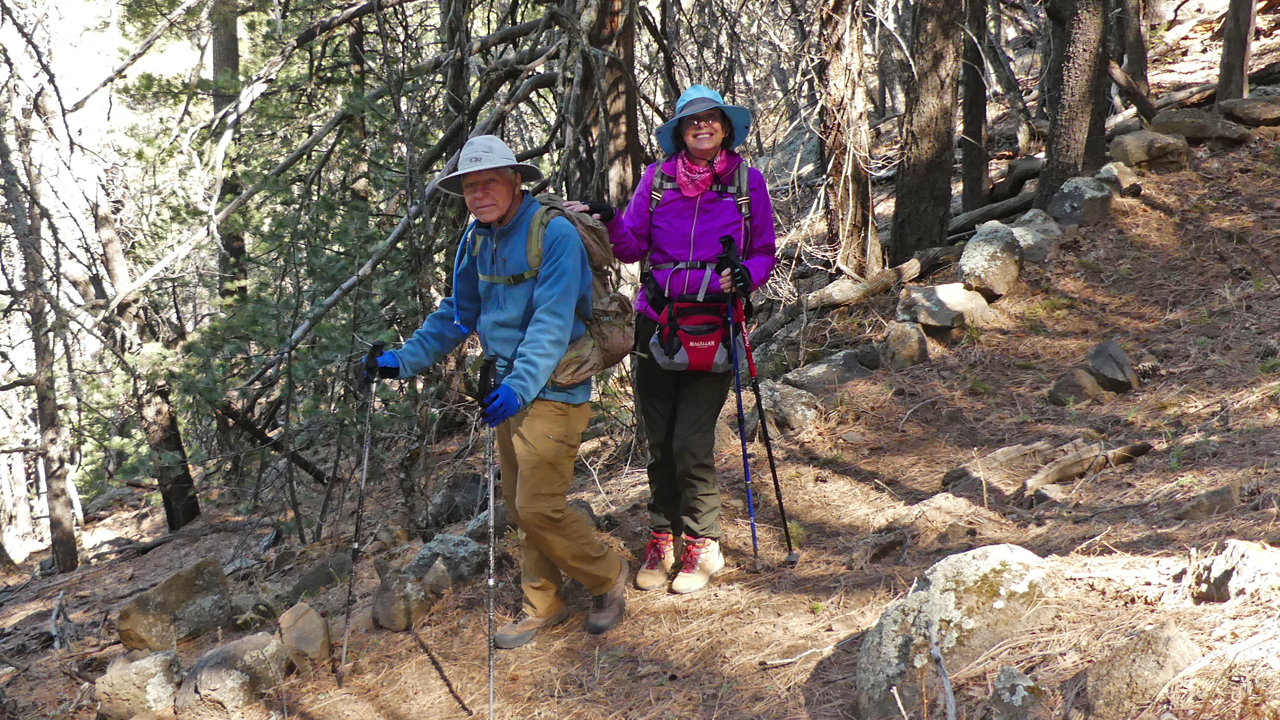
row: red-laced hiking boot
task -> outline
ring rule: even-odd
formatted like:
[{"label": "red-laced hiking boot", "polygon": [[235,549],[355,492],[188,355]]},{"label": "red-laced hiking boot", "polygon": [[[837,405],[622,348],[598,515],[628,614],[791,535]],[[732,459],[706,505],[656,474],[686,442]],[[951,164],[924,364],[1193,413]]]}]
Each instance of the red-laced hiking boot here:
[{"label": "red-laced hiking boot", "polygon": [[671,593],[684,594],[699,591],[707,586],[711,578],[726,565],[718,541],[708,538],[692,538],[685,536],[681,563],[681,569],[672,582],[670,589]]},{"label": "red-laced hiking boot", "polygon": [[645,549],[642,563],[635,580],[635,585],[639,590],[646,591],[657,589],[667,584],[671,571],[675,564],[674,537],[671,533],[652,532],[652,536]]}]

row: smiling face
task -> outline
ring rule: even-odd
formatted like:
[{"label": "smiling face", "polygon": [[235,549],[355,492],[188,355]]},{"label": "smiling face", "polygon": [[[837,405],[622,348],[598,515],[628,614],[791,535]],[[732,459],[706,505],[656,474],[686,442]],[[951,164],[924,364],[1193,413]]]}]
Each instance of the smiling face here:
[{"label": "smiling face", "polygon": [[463,196],[468,209],[481,223],[502,226],[509,222],[519,207],[517,198],[520,182],[519,174],[511,168],[499,168],[468,173],[461,178]]},{"label": "smiling face", "polygon": [[713,159],[721,149],[725,136],[726,119],[722,111],[717,108],[713,108],[681,119],[679,126],[685,146],[693,157],[705,160]]}]

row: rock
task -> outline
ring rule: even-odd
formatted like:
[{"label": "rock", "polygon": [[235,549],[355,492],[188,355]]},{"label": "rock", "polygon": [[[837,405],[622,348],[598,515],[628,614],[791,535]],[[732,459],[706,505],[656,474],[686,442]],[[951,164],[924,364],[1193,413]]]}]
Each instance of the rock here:
[{"label": "rock", "polygon": [[[489,513],[487,509],[469,522],[464,531],[465,536],[479,543],[488,544],[488,519]],[[514,525],[506,508],[505,502],[499,497],[495,502],[495,535],[501,539]]]},{"label": "rock", "polygon": [[969,325],[980,326],[989,313],[989,306],[982,294],[969,290],[961,283],[951,283],[929,287],[907,287],[901,292],[897,309],[897,321],[912,322],[931,328],[948,329],[962,328]]},{"label": "rock", "polygon": [[445,481],[437,484],[430,496],[427,511],[427,522],[430,528],[439,528],[449,524],[470,520],[487,508],[487,479],[479,473],[465,473],[450,477]]},{"label": "rock", "polygon": [[765,380],[761,385],[761,399],[765,411],[779,426],[793,430],[800,430],[815,424],[822,416],[823,412],[821,403],[813,394],[784,384]]},{"label": "rock", "polygon": [[1087,371],[1097,380],[1100,387],[1110,392],[1123,393],[1138,389],[1139,381],[1126,354],[1117,342],[1110,340],[1100,343],[1089,351]]},{"label": "rock", "polygon": [[1186,520],[1201,521],[1217,515],[1229,513],[1240,504],[1238,483],[1226,486],[1202,493],[1188,501],[1186,505],[1178,511],[1177,518]]},{"label": "rock", "polygon": [[[379,587],[375,590],[372,608],[373,621],[376,626],[389,630],[399,632],[414,628],[434,604],[436,597],[415,577],[407,572],[392,569],[380,560],[376,567],[381,580]],[[438,556],[435,563],[441,563]]]},{"label": "rock", "polygon": [[[1045,576],[1039,556],[1014,545],[993,545],[946,557],[928,569],[905,598],[890,603],[876,624],[865,635],[860,648],[855,671],[854,715],[862,720],[884,720],[901,717],[892,690],[895,686],[905,708],[914,707],[920,696],[921,667],[933,672],[929,649],[929,625],[935,626],[946,665],[954,673],[1002,641],[1021,635],[1040,623],[1049,611],[1039,605]],[[936,688],[936,675],[927,682]]]},{"label": "rock", "polygon": [[1011,229],[1002,223],[994,220],[982,224],[966,244],[958,264],[960,278],[967,288],[981,293],[989,302],[1009,293],[1018,281],[1022,269],[1023,255],[1021,246]]},{"label": "rock", "polygon": [[286,568],[293,564],[298,559],[298,550],[291,548],[282,548],[271,561],[269,565],[269,572],[277,572]]},{"label": "rock", "polygon": [[1048,720],[1052,715],[1043,702],[1044,692],[1035,681],[1014,667],[1006,665],[1002,666],[994,681],[989,703],[992,709],[992,720]]},{"label": "rock", "polygon": [[187,673],[177,694],[175,704],[179,720],[241,720],[261,692],[275,686],[285,671],[288,657],[283,644],[271,634],[259,633],[210,650],[201,656]]},{"label": "rock", "polygon": [[1162,110],[1149,123],[1150,131],[1167,135],[1180,135],[1191,141],[1215,139],[1244,142],[1250,138],[1250,132],[1247,128],[1206,111],[1186,108]]},{"label": "rock", "polygon": [[1102,389],[1092,375],[1083,368],[1075,368],[1060,377],[1048,393],[1048,399],[1053,405],[1064,406],[1084,403],[1102,394]]},{"label": "rock", "polygon": [[315,610],[305,603],[299,603],[281,615],[279,621],[281,641],[287,654],[298,668],[315,667],[327,661],[331,656],[331,641],[329,623]]},{"label": "rock", "polygon": [[882,363],[881,350],[876,344],[862,344],[855,351],[858,362],[863,366],[871,370],[879,369]]},{"label": "rock", "polygon": [[176,653],[172,651],[153,653],[143,650],[133,650],[113,659],[102,676],[95,681],[95,698],[99,705],[99,717],[109,720],[129,720],[139,714],[146,712],[164,713],[172,711],[176,690],[181,679],[181,668]]},{"label": "rock", "polygon": [[1140,708],[1150,703],[1165,684],[1182,670],[1201,657],[1201,651],[1187,636],[1176,629],[1172,622],[1167,622],[1122,643],[1104,660],[1084,670],[1085,684],[1085,698],[1088,704],[1090,720],[1127,720],[1136,716]]},{"label": "rock", "polygon": [[819,362],[791,371],[781,378],[783,383],[810,393],[821,399],[829,410],[838,398],[840,388],[847,383],[859,379],[870,377],[874,374],[859,362],[857,350],[846,350],[837,353]]},{"label": "rock", "polygon": [[1061,229],[1049,215],[1040,209],[1033,209],[1024,214],[1012,225],[1011,229],[1022,248],[1024,262],[1043,263],[1056,248],[1063,234]]},{"label": "rock", "polygon": [[1113,159],[1130,167],[1139,167],[1160,159],[1164,168],[1185,167],[1189,153],[1189,148],[1185,137],[1167,135],[1148,130],[1139,131],[1118,136],[1110,144],[1109,153]]},{"label": "rock", "polygon": [[1191,584],[1191,597],[1196,603],[1215,602],[1225,602],[1231,599],[1269,591],[1280,587],[1280,550],[1261,543],[1231,539],[1226,541],[1220,553],[1200,560],[1192,567]]},{"label": "rock", "polygon": [[1127,197],[1140,194],[1141,188],[1136,173],[1122,162],[1112,162],[1105,165],[1095,174],[1094,178],[1108,185],[1112,190],[1113,194]]},{"label": "rock", "polygon": [[409,566],[420,566],[421,570],[411,570],[407,566],[406,571],[413,573],[420,571],[424,577],[438,558],[442,561],[453,584],[465,583],[483,574],[487,566],[488,551],[486,546],[464,536],[450,535],[439,535],[420,550]]},{"label": "rock", "polygon": [[175,573],[155,588],[141,594],[122,608],[116,621],[122,644],[131,649],[168,650],[179,640],[231,624],[231,597],[230,586],[219,562],[212,558],[205,558],[190,568]]},{"label": "rock", "polygon": [[1111,192],[1107,185],[1093,178],[1074,177],[1067,180],[1049,202],[1047,211],[1052,218],[1061,225],[1075,225],[1086,226],[1102,222],[1108,217],[1112,198]]},{"label": "rock", "polygon": [[591,504],[582,498],[567,500],[567,507],[581,514],[591,527],[598,530],[600,529],[600,522]]},{"label": "rock", "polygon": [[919,324],[899,322],[889,322],[887,333],[884,340],[879,347],[879,360],[882,365],[896,372],[928,361],[928,349],[927,340],[923,329]]},{"label": "rock", "polygon": [[1037,488],[1033,494],[1036,504],[1043,504],[1053,502],[1062,502],[1068,494],[1068,490],[1057,484],[1048,484]]},{"label": "rock", "polygon": [[1272,143],[1280,141],[1280,127],[1276,126],[1265,126],[1256,128],[1251,132],[1253,141],[1257,143]]},{"label": "rock", "polygon": [[295,604],[305,597],[311,596],[332,585],[343,583],[350,577],[352,567],[350,554],[346,552],[340,552],[329,556],[315,564],[297,580],[287,595],[287,604]]}]

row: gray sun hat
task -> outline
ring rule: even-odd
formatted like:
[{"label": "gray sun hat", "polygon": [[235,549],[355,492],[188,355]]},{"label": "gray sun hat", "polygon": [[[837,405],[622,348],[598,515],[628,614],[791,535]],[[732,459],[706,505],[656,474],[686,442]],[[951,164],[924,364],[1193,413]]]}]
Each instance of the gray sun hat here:
[{"label": "gray sun hat", "polygon": [[518,171],[523,182],[535,182],[543,179],[543,173],[535,166],[525,163],[518,162],[514,153],[501,139],[493,135],[481,135],[469,139],[465,144],[459,156],[458,169],[440,180],[437,185],[442,191],[455,195],[462,195],[462,177],[472,172],[509,167]]}]

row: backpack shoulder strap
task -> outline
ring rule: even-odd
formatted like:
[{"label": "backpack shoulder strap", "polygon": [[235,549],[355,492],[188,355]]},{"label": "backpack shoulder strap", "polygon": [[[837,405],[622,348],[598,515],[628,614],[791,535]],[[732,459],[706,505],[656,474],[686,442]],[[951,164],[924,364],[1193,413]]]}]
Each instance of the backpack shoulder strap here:
[{"label": "backpack shoulder strap", "polygon": [[734,183],[732,189],[735,196],[739,211],[745,222],[749,225],[751,218],[751,201],[749,183],[749,167],[746,161],[741,161],[735,171]]},{"label": "backpack shoulder strap", "polygon": [[656,165],[650,195],[650,212],[652,212],[660,203],[665,192],[670,189],[678,189],[678,185],[674,177],[663,170],[662,167],[671,158],[665,158]]},{"label": "backpack shoulder strap", "polygon": [[[482,274],[478,274],[479,279],[483,281],[508,285],[515,285],[538,276],[543,254],[543,243],[547,226],[553,217],[563,214],[557,208],[549,207],[544,205],[537,210],[530,222],[526,243],[526,252],[529,269],[522,273],[506,276],[498,276]],[[472,252],[478,252],[478,243]]]}]

